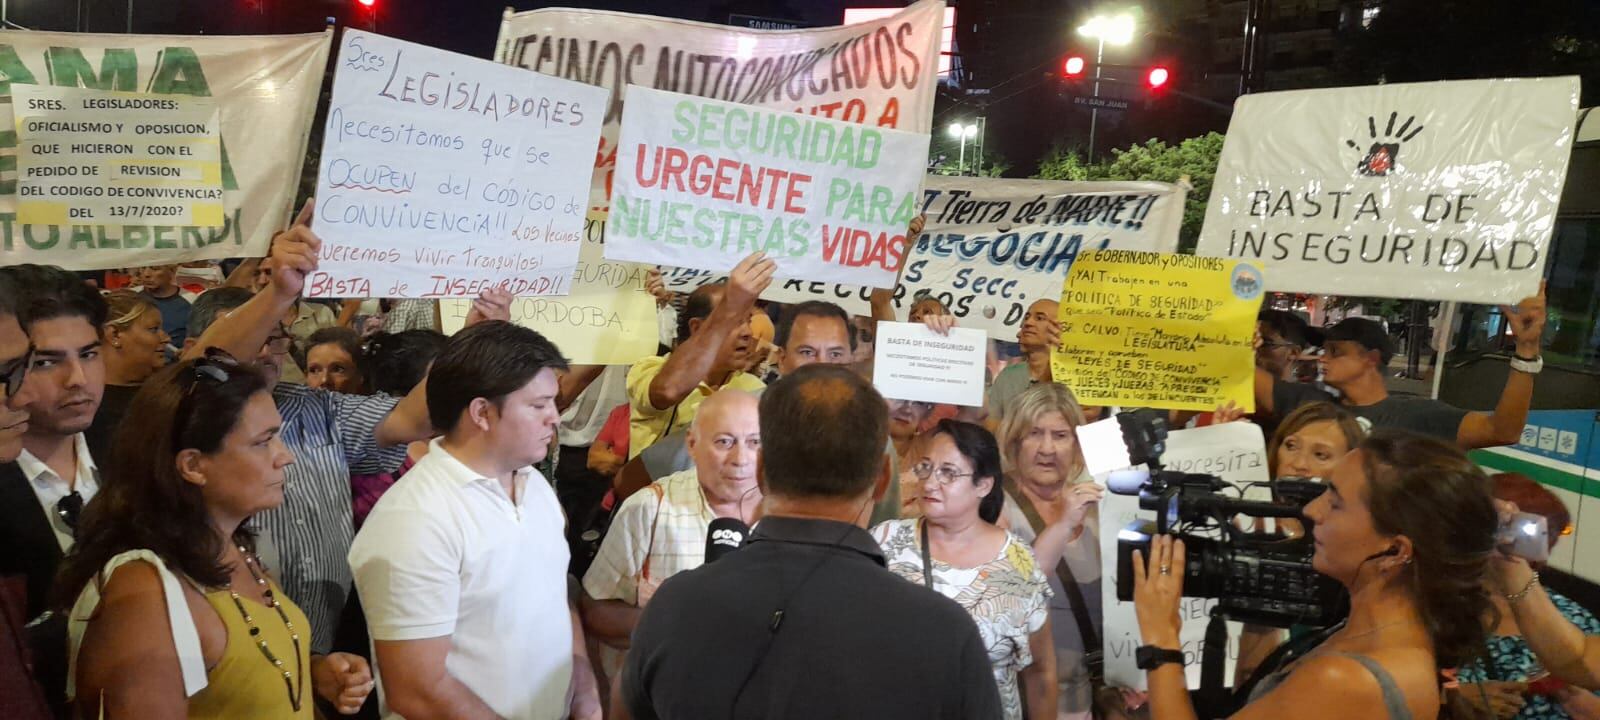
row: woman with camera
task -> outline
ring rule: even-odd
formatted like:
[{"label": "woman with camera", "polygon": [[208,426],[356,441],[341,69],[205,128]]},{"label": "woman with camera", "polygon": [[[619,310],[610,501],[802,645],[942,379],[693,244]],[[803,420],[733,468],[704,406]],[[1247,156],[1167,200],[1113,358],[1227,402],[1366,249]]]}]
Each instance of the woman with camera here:
[{"label": "woman with camera", "polygon": [[[1327,474],[1328,490],[1304,510],[1315,540],[1314,569],[1346,586],[1351,600],[1349,619],[1320,646],[1265,678],[1234,718],[1245,720],[1290,717],[1312,720],[1354,718],[1430,720],[1440,711],[1440,668],[1458,666],[1482,652],[1490,602],[1483,584],[1493,550],[1498,519],[1487,477],[1455,447],[1424,436],[1381,430],[1365,439]],[[1187,691],[1179,640],[1179,605],[1187,566],[1182,542],[1164,535],[1152,542],[1146,566],[1142,552],[1134,557],[1135,606],[1144,645],[1137,652],[1140,667],[1147,671],[1152,719],[1185,720],[1197,717]]]}]

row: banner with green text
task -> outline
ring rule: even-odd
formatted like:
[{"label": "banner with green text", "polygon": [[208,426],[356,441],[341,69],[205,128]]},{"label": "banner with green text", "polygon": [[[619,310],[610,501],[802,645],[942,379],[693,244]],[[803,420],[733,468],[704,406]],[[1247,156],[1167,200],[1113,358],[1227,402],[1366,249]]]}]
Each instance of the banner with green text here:
[{"label": "banner with green text", "polygon": [[892,289],[908,248],[907,225],[917,215],[929,136],[629,86],[629,109],[624,118],[613,201],[605,232],[606,258],[726,271],[752,252],[762,251],[777,262],[776,277],[826,281]]},{"label": "banner with green text", "polygon": [[[304,153],[333,33],[274,36],[173,36],[0,31],[0,159],[0,264],[45,263],[82,271],[267,254],[271,236],[288,221],[303,163]],[[219,111],[224,221],[220,227],[165,225],[143,222],[115,225],[22,225],[16,219],[19,180],[17,135],[11,107],[12,84],[78,87],[111,91],[210,98]]]}]

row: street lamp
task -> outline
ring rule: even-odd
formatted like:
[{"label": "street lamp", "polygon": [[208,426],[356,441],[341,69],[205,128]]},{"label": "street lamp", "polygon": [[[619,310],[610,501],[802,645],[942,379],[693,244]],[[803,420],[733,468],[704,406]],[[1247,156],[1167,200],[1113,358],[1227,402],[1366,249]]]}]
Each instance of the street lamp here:
[{"label": "street lamp", "polygon": [[966,175],[965,160],[965,147],[968,140],[976,136],[979,128],[976,124],[964,124],[957,122],[951,124],[948,129],[949,134],[952,138],[960,140],[959,169],[959,174]]},{"label": "street lamp", "polygon": [[[1131,42],[1134,36],[1135,22],[1132,16],[1126,13],[1113,16],[1095,15],[1077,29],[1080,35],[1097,40],[1097,55],[1095,81],[1093,88],[1093,98],[1099,99],[1101,71],[1104,47],[1109,43],[1114,46],[1123,46]],[[1091,107],[1091,128],[1088,146],[1088,161],[1092,162],[1097,122],[1098,107]]]}]

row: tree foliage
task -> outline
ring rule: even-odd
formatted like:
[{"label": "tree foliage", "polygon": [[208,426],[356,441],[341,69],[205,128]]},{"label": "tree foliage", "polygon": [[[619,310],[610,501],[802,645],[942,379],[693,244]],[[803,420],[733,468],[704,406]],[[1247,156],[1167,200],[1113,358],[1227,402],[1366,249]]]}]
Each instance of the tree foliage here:
[{"label": "tree foliage", "polygon": [[1180,252],[1191,252],[1196,245],[1223,143],[1223,135],[1213,132],[1172,145],[1155,139],[1123,149],[1112,150],[1112,159],[1092,164],[1087,163],[1076,148],[1060,145],[1054,146],[1041,162],[1036,178],[1056,180],[1139,180],[1175,183],[1186,177],[1190,186],[1180,233]]}]

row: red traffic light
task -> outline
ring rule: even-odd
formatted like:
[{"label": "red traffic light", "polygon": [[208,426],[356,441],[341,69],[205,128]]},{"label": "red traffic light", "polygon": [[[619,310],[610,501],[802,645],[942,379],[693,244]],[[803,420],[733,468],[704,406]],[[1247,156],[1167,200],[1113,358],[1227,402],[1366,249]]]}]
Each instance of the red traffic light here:
[{"label": "red traffic light", "polygon": [[1156,90],[1164,88],[1168,83],[1170,79],[1170,71],[1165,66],[1155,66],[1148,71],[1146,79],[1146,83],[1149,89]]},{"label": "red traffic light", "polygon": [[375,4],[377,0],[355,0],[358,4],[365,8],[371,9]]},{"label": "red traffic light", "polygon": [[1086,60],[1081,56],[1069,56],[1064,61],[1062,67],[1062,75],[1069,78],[1076,78],[1082,76],[1086,68]]}]

